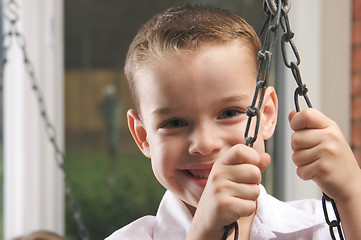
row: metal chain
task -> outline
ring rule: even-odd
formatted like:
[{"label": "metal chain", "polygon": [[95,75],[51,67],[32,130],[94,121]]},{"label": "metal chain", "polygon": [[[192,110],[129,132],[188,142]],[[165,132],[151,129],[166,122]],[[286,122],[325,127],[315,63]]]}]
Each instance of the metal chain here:
[{"label": "metal chain", "polygon": [[25,37],[17,28],[17,23],[20,17],[18,11],[20,7],[18,3],[14,0],[9,0],[6,4],[4,9],[5,11],[5,19],[9,24],[9,29],[5,32],[4,32],[2,37],[3,49],[1,61],[2,65],[0,76],[2,78],[5,67],[8,60],[7,57],[7,52],[14,40],[16,44],[21,50],[23,58],[25,70],[28,76],[39,107],[41,117],[43,120],[45,127],[45,132],[51,145],[52,145],[55,154],[54,156],[56,163],[63,175],[65,183],[65,191],[67,195],[72,214],[77,226],[79,238],[83,240],[90,240],[89,232],[82,219],[82,215],[79,202],[73,192],[72,184],[70,179],[64,168],[65,155],[62,149],[61,150],[57,141],[56,129],[50,120],[45,101],[38,80],[34,66],[28,55]]},{"label": "metal chain", "polygon": [[[334,200],[330,198],[324,193],[323,192],[322,203],[323,209],[325,217],[326,222],[329,226],[329,229],[331,237],[333,240],[337,239],[335,237],[334,230],[332,229],[336,228],[339,235],[339,238],[342,240],[344,239],[341,226],[341,222],[339,214]],[[332,208],[333,208],[336,219],[331,221],[330,221],[328,213],[327,205],[326,201],[331,202]]]},{"label": "metal chain", "polygon": [[[260,122],[260,111],[262,104],[266,87],[268,82],[271,65],[271,59],[277,36],[277,29],[281,26],[283,33],[281,39],[281,50],[285,66],[290,69],[297,84],[294,94],[294,100],[296,111],[300,112],[299,97],[302,96],[308,107],[312,108],[312,105],[307,94],[308,90],[306,86],[302,81],[299,66],[300,62],[300,57],[294,42],[293,40],[294,34],[291,30],[288,15],[290,8],[290,0],[263,0],[263,6],[265,14],[265,19],[260,31],[260,35],[263,36],[263,47],[261,51],[259,51],[257,58],[259,62],[256,87],[253,99],[251,104],[247,109],[247,113],[248,119],[245,131],[245,145],[252,147],[257,138]],[[332,239],[335,240],[334,228],[336,228],[340,239],[344,239],[341,226],[340,227],[341,222],[335,202],[325,194],[323,192],[322,202],[326,223],[328,224],[330,233]],[[226,240],[229,230],[233,227],[237,230],[238,227],[235,222],[225,227],[225,232],[222,239]],[[331,221],[328,213],[327,202],[331,203],[336,219]],[[286,47],[287,43],[292,51],[296,61],[290,61],[287,56]],[[254,117],[256,117],[255,128],[252,136],[250,136],[250,127]]]},{"label": "metal chain", "polygon": [[[313,108],[309,98],[307,94],[308,90],[306,86],[302,81],[300,72],[299,67],[300,62],[300,57],[294,42],[293,40],[294,34],[291,30],[288,16],[288,12],[290,7],[290,2],[285,0],[282,5],[278,4],[278,6],[282,6],[282,11],[280,24],[282,28],[283,32],[281,39],[281,49],[284,62],[285,66],[290,69],[293,75],[294,79],[298,86],[295,90],[294,94],[294,98],[295,108],[298,113],[300,110],[299,101],[299,97],[303,97],[305,102],[309,108]],[[323,193],[322,198],[322,205],[326,222],[328,225],[331,238],[335,240],[335,236],[334,231],[336,229],[339,235],[339,239],[343,240],[344,238],[341,226],[341,222],[337,208],[334,200]],[[336,220],[330,221],[328,212],[327,201],[331,203],[334,214],[335,214]],[[290,48],[292,51],[296,61],[288,61],[286,49],[286,44],[289,44]],[[268,2],[272,0],[265,1]],[[288,5],[287,7],[284,5]]]},{"label": "metal chain", "polygon": [[[259,62],[256,85],[256,87],[251,105],[247,107],[247,112],[248,119],[246,127],[244,136],[245,140],[245,145],[252,147],[257,138],[259,129],[260,121],[260,109],[262,105],[267,84],[269,79],[269,75],[271,68],[271,63],[273,50],[277,37],[277,29],[279,25],[280,21],[281,13],[281,8],[271,8],[268,6],[266,1],[264,1],[263,5],[265,13],[266,13],[265,17],[264,22],[261,28],[260,35],[264,37],[262,50],[258,52],[257,58]],[[225,226],[225,232],[222,240],[227,240],[228,233],[232,226],[238,231],[238,227],[237,222],[233,222],[232,224]],[[250,136],[251,124],[255,116],[255,126],[253,136]],[[270,9],[272,9],[275,14],[271,14]],[[237,238],[233,238],[236,240]]]}]

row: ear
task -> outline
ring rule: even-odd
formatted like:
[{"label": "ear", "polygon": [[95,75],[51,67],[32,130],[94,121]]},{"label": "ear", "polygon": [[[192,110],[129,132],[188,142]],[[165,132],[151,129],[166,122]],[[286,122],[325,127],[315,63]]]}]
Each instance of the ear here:
[{"label": "ear", "polygon": [[149,158],[151,157],[150,152],[149,145],[147,139],[147,133],[145,128],[138,114],[135,110],[131,109],[127,112],[128,127],[136,143],[144,155]]},{"label": "ear", "polygon": [[263,105],[262,109],[263,127],[263,136],[265,140],[270,138],[273,134],[276,126],[277,121],[278,109],[278,101],[276,93],[274,88],[272,87],[268,87],[265,92]]}]

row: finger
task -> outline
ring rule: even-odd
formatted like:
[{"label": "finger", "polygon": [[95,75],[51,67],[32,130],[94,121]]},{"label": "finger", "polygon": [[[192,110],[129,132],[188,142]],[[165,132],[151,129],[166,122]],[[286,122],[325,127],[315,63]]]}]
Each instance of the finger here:
[{"label": "finger", "polygon": [[298,151],[294,153],[293,152],[292,159],[293,161],[296,166],[301,167],[299,166],[304,166],[312,163],[320,159],[320,151],[314,148],[310,148],[312,149],[307,149]]},{"label": "finger", "polygon": [[297,167],[296,173],[301,179],[306,181],[309,180],[313,179],[315,175],[313,167],[311,165],[313,164],[307,164],[309,165],[305,165]]},{"label": "finger", "polygon": [[306,130],[301,130],[293,133],[291,137],[291,147],[293,151],[296,151],[304,149],[312,148],[320,144],[323,139],[321,130],[317,129],[308,129]]},{"label": "finger", "polygon": [[225,171],[217,173],[223,175],[228,179],[228,180],[235,183],[256,184],[260,184],[261,180],[261,173],[260,169],[256,166],[251,164],[241,164],[239,165],[225,165],[223,170]]},{"label": "finger", "polygon": [[319,161],[314,161],[308,164],[297,167],[296,174],[303,180],[314,180],[316,179],[318,175],[322,174],[321,168],[320,170],[319,167]]},{"label": "finger", "polygon": [[234,197],[240,198],[240,199],[256,201],[260,193],[260,189],[258,184],[241,184],[232,182],[228,182],[230,183],[225,187],[224,191],[227,191],[227,195]]},{"label": "finger", "polygon": [[236,197],[232,197],[230,200],[230,202],[226,204],[226,205],[230,207],[232,209],[229,209],[232,214],[234,214],[236,215],[231,218],[233,219],[238,219],[242,217],[246,217],[249,216],[255,212],[257,207],[256,201],[252,200],[248,200]]},{"label": "finger", "polygon": [[258,165],[259,168],[262,173],[269,165],[271,161],[271,158],[269,154],[267,153],[264,153],[260,154],[260,161]]},{"label": "finger", "polygon": [[291,128],[295,131],[298,131],[304,129],[321,129],[325,128],[329,125],[331,120],[317,110],[312,108],[308,108],[294,114],[290,120],[290,124]]},{"label": "finger", "polygon": [[297,174],[301,179],[306,180],[312,180],[319,184],[322,182],[328,182],[331,177],[333,169],[333,163],[329,161],[325,161],[319,160],[318,161],[314,161],[309,164],[303,165],[298,167],[297,170]]},{"label": "finger", "polygon": [[242,164],[246,163],[251,164],[258,166],[258,165],[260,161],[260,156],[258,152],[254,149],[243,144],[238,144],[229,149],[229,150],[225,155],[222,160],[223,164],[228,165],[233,165]]},{"label": "finger", "polygon": [[290,112],[288,116],[288,117],[289,123],[297,112],[296,111],[296,110],[294,110]]}]

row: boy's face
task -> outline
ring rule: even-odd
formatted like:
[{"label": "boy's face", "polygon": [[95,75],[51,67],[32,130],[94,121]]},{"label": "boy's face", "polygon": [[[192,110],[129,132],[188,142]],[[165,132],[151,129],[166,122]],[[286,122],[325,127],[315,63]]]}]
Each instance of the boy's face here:
[{"label": "boy's face", "polygon": [[[153,170],[158,181],[166,188],[174,193],[189,205],[196,207],[204,188],[213,165],[228,149],[237,144],[244,143],[244,133],[247,121],[246,109],[251,103],[256,85],[257,65],[252,53],[247,46],[234,43],[227,45],[208,45],[194,52],[184,50],[167,55],[161,60],[156,60],[136,73],[135,77],[140,106],[140,116],[133,110],[128,111],[128,118],[130,129],[138,145],[146,156],[151,158]],[[261,109],[267,113],[262,115],[259,136],[253,147],[259,152],[264,152],[264,145],[263,140],[271,137],[276,120],[277,100],[273,89],[267,92],[264,102],[273,105],[274,109],[269,110]],[[254,134],[251,129],[250,135]]]}]

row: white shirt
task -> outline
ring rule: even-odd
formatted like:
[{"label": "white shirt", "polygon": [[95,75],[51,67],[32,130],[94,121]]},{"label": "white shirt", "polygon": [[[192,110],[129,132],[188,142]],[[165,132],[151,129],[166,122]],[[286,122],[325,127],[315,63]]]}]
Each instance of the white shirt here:
[{"label": "white shirt", "polygon": [[[263,186],[260,185],[261,190],[260,195],[257,201],[257,211],[252,226],[250,239],[259,240],[281,239],[288,240],[324,240],[331,239],[328,226],[324,219],[321,201],[317,200],[304,200],[289,202],[282,202],[267,194]],[[192,220],[192,215],[181,200],[168,190],[162,200],[156,216],[146,216],[141,218],[118,230],[108,237],[107,240],[184,240]]]}]

